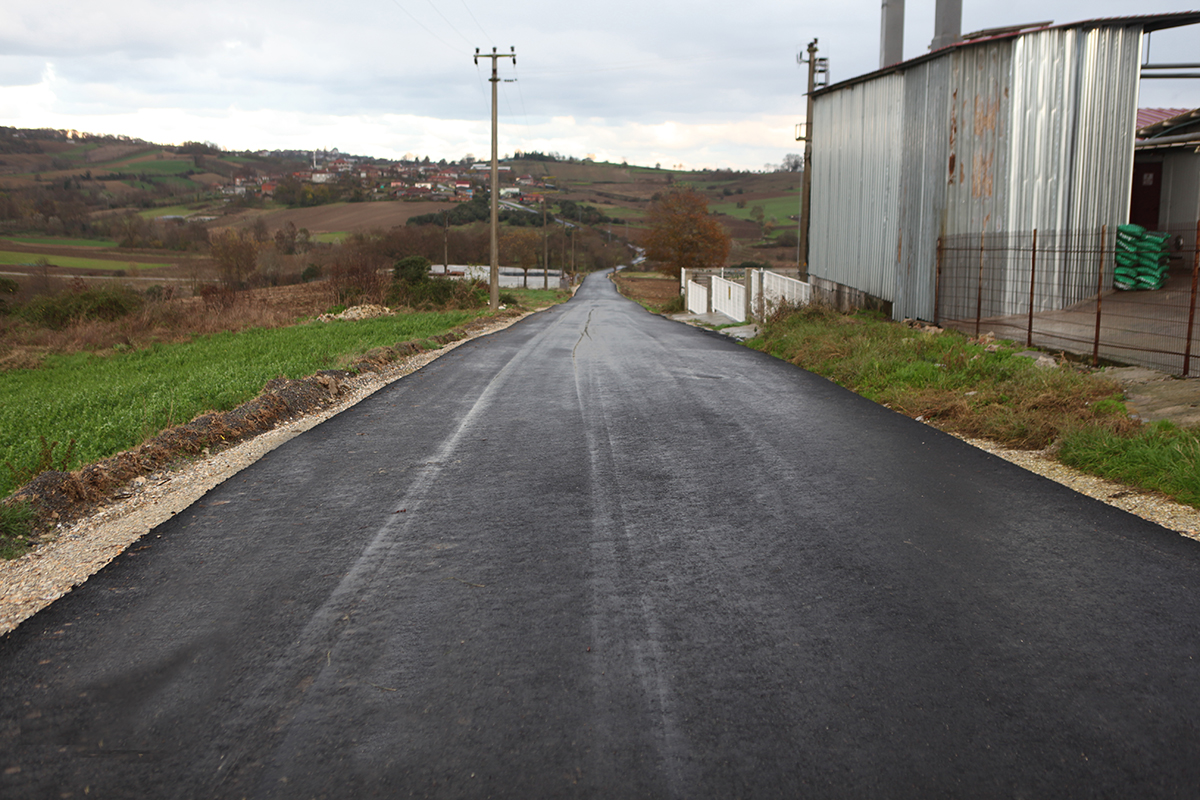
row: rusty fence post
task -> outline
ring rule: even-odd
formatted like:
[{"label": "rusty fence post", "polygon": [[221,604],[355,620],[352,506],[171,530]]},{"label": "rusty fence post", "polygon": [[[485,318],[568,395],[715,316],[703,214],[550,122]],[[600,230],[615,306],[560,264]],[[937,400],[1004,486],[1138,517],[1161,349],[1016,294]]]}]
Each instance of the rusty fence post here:
[{"label": "rusty fence post", "polygon": [[985,234],[981,231],[980,240],[978,281],[977,292],[977,303],[975,327],[975,337],[978,338],[980,334],[984,267],[984,254]]},{"label": "rusty fence post", "polygon": [[1182,377],[1188,377],[1190,368],[1191,346],[1194,330],[1197,300],[1197,289],[1200,282],[1200,221],[1198,221],[1194,246],[1194,253],[1189,315],[1185,344],[1185,350]]},{"label": "rusty fence post", "polygon": [[1037,236],[1038,232],[1035,228],[1033,233],[1031,263],[1030,268],[1031,268],[1029,296],[1028,321],[1027,332],[1027,347],[1032,347],[1032,340],[1033,322],[1035,299],[1035,283],[1037,252]]},{"label": "rusty fence post", "polygon": [[1099,348],[1101,332],[1101,318],[1103,282],[1105,262],[1104,251],[1107,235],[1107,224],[1102,226],[1099,251],[1097,277],[1097,301],[1093,356],[1093,365],[1098,367],[1099,359]]},{"label": "rusty fence post", "polygon": [[933,322],[935,326],[940,326],[940,293],[943,263],[943,238],[939,236],[937,240],[936,259],[934,297],[934,305]]}]

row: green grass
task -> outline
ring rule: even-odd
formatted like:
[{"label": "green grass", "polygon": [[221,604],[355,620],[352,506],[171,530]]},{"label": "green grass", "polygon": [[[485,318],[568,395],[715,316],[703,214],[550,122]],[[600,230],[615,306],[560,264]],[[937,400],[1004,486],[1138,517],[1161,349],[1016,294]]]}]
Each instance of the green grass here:
[{"label": "green grass", "polygon": [[1200,508],[1200,429],[1179,429],[1167,424],[1143,426],[1129,418],[1119,385],[1068,366],[1051,369],[1035,367],[1031,359],[1016,354],[1025,348],[998,341],[989,347],[952,331],[936,334],[911,329],[866,312],[848,316],[815,307],[779,314],[765,324],[762,337],[746,343],[828,378],[864,396],[914,418],[924,419],[944,430],[1020,448],[1040,449],[1057,442],[1060,460],[1069,466],[1145,489],[1158,491]]},{"label": "green grass", "polygon": [[193,160],[189,158],[185,160],[165,159],[156,159],[136,161],[130,163],[118,171],[122,172],[131,172],[136,174],[159,175],[179,175],[195,168]]},{"label": "green grass", "polygon": [[1182,502],[1200,508],[1200,429],[1193,428],[1181,429],[1167,422],[1160,422],[1143,428],[1130,435],[1120,436],[1104,430],[1082,430],[1067,434],[1062,442],[1058,458],[1065,464],[1112,480],[1161,492]]},{"label": "green grass", "polygon": [[474,315],[470,312],[418,313],[360,321],[305,324],[287,328],[253,330],[202,337],[185,344],[157,345],[147,349],[103,356],[85,353],[49,356],[40,369],[0,372],[0,458],[0,498],[18,488],[4,463],[9,461],[18,472],[32,468],[45,453],[39,436],[50,442],[76,442],[69,468],[77,468],[138,445],[171,425],[187,422],[203,412],[229,410],[254,397],[268,380],[280,376],[300,378],[328,368],[339,368],[372,348],[435,336],[455,328]]},{"label": "green grass", "polygon": [[866,397],[913,417],[920,417],[960,434],[991,439],[1010,446],[1040,450],[1068,431],[1090,426],[1126,431],[1137,427],[1125,414],[1117,384],[1069,368],[1041,369],[1010,343],[996,343],[991,349],[952,331],[934,335],[894,323],[869,312],[846,315],[815,307],[769,320],[755,346],[826,377]]},{"label": "green grass", "polygon": [[9,560],[20,556],[30,548],[34,513],[28,504],[16,504],[12,505],[0,504],[0,559]]},{"label": "green grass", "polygon": [[[524,289],[504,289],[503,291],[516,297],[521,307],[526,308],[538,308],[566,301],[571,297],[570,293],[553,288],[557,286],[557,278],[551,278],[550,283],[551,288],[547,289],[536,288]],[[536,279],[531,276],[529,283],[530,287],[540,287],[542,283],[542,276],[538,275]]]},{"label": "green grass", "polygon": [[10,242],[18,244],[31,244],[77,246],[99,248],[112,248],[117,246],[116,242],[110,240],[54,237],[0,236],[0,242]]},{"label": "green grass", "polygon": [[333,244],[337,244],[342,242],[348,234],[347,232],[325,232],[310,235],[311,240],[322,243]]},{"label": "green grass", "polygon": [[132,265],[139,269],[149,269],[172,266],[167,262],[151,262],[125,261],[54,255],[46,255],[9,251],[0,251],[0,265],[20,265],[33,266],[42,258],[46,259],[50,264],[66,268],[93,270],[104,270],[111,271],[128,269]]},{"label": "green grass", "polygon": [[139,216],[149,219],[153,219],[166,216],[177,216],[186,217],[196,212],[190,206],[184,205],[174,205],[143,210],[138,212]]},{"label": "green grass", "polygon": [[[790,222],[789,217],[799,213],[799,207],[798,194],[793,193],[785,196],[775,197],[762,200],[754,200],[738,197],[729,201],[717,203],[710,206],[711,211],[722,213],[741,219],[752,220],[751,212],[755,206],[762,206],[764,210],[764,219],[769,220],[774,216],[778,224],[782,226]],[[737,202],[744,200],[745,208],[737,208]]]},{"label": "green grass", "polygon": [[647,213],[646,209],[642,209],[616,205],[600,205],[595,206],[602,211],[606,216],[623,219],[628,219],[635,222],[640,221],[645,217]]}]

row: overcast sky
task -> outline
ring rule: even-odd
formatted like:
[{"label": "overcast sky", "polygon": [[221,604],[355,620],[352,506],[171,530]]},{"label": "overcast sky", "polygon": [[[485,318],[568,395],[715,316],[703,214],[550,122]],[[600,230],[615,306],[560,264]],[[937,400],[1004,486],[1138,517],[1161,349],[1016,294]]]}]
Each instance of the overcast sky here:
[{"label": "overcast sky", "polygon": [[[166,144],[203,139],[230,149],[332,149],[382,157],[415,155],[452,159],[490,153],[490,59],[473,64],[474,49],[516,49],[517,65],[500,59],[500,151],[535,150],[665,167],[758,169],[800,149],[793,128],[803,118],[805,70],[795,60],[814,36],[836,82],[878,67],[880,5],[879,1],[628,2],[574,4],[541,0],[345,0],[337,4],[304,0],[214,0],[185,4],[145,0],[3,0],[0,17],[0,124],[124,134]],[[963,31],[1051,19],[1058,23],[1101,17],[1188,10],[1155,0],[1088,0],[984,2],[964,1]],[[1143,80],[1141,106],[1200,107],[1200,80]],[[1200,61],[1200,25],[1152,35],[1151,61]],[[905,58],[924,54],[932,37],[934,0],[907,0]]]}]

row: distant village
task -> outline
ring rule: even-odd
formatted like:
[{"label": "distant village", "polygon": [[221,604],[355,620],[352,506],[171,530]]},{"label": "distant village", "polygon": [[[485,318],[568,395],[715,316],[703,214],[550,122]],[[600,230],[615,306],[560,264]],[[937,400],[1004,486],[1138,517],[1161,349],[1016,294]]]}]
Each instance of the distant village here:
[{"label": "distant village", "polygon": [[[274,198],[286,184],[325,185],[361,189],[365,195],[363,199],[380,200],[425,200],[459,202],[469,201],[480,187],[486,191],[490,178],[490,163],[467,160],[457,163],[405,160],[381,163],[378,159],[345,155],[334,150],[327,152],[317,151],[311,154],[311,167],[284,174],[236,175],[220,190],[228,196]],[[510,166],[500,164],[501,198],[528,204],[540,204],[546,191],[555,189],[542,180],[527,174],[514,177]],[[264,158],[286,155],[278,152],[264,151],[254,154]]]}]

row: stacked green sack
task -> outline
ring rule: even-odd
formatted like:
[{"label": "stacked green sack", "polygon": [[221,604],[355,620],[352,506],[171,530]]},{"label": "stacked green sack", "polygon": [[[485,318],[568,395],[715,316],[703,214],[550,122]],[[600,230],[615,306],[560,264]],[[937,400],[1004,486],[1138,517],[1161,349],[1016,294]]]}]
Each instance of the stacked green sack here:
[{"label": "stacked green sack", "polygon": [[1166,284],[1169,259],[1167,245],[1169,234],[1148,231],[1140,225],[1128,224],[1118,226],[1115,261],[1114,287],[1123,290],[1157,290]]}]

